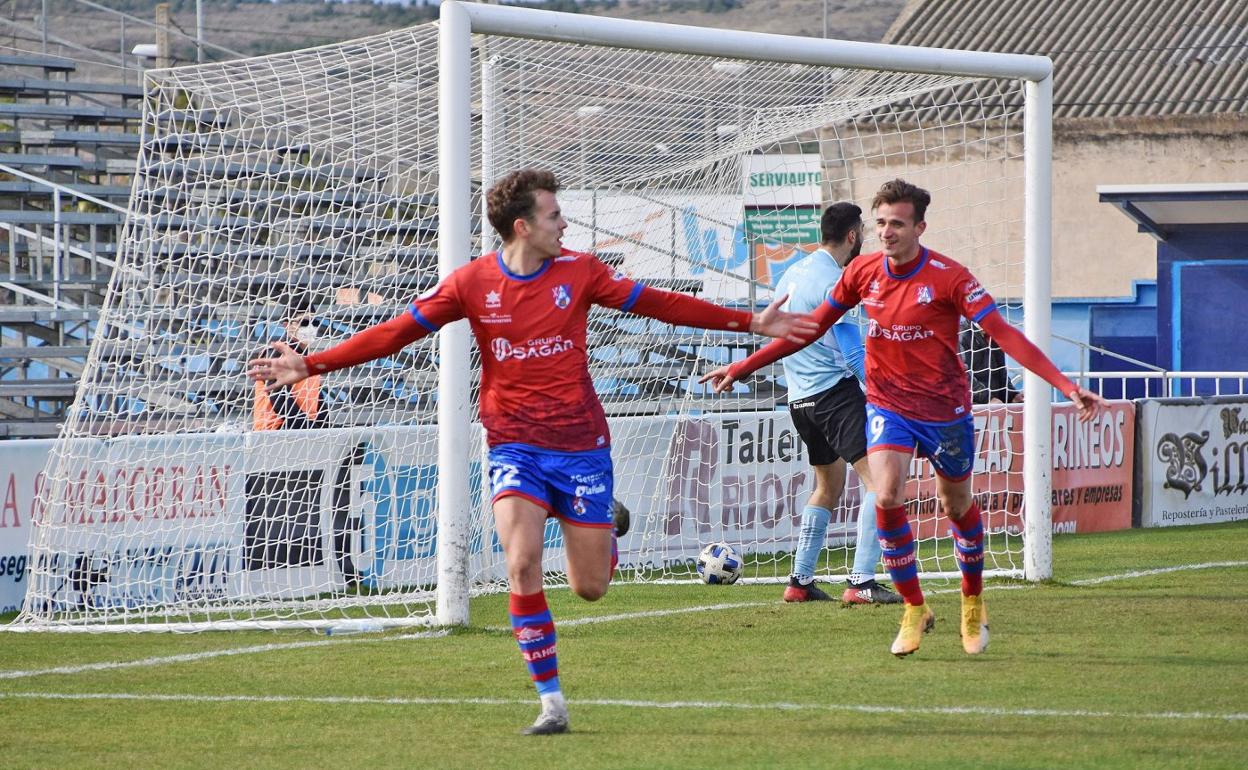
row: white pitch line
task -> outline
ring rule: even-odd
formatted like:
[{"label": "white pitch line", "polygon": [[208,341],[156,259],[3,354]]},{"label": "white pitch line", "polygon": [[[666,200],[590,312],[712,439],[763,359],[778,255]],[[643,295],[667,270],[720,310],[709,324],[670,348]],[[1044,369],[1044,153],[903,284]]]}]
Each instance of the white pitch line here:
[{"label": "white pitch line", "polygon": [[[272,644],[117,662],[98,663],[30,670],[0,671],[0,680],[27,678],[48,675],[62,675],[190,662],[224,656],[249,654],[341,644],[439,638],[448,635],[448,630],[433,631],[391,636],[375,636]],[[557,625],[561,628],[700,612],[767,606],[782,602],[761,602],[722,603],[717,604],[562,620]],[[1248,566],[1248,561],[1193,564],[1116,574],[1070,582],[1071,585],[1083,586],[1172,572],[1200,569]],[[993,591],[1032,589],[1034,585],[1024,584],[985,586]],[[930,589],[924,593],[935,594],[958,593],[960,588]],[[490,626],[483,630],[508,633],[510,628]]]},{"label": "white pitch line", "polygon": [[[767,606],[782,603],[778,601],[726,603],[659,610],[644,611],[611,615],[585,617],[558,621],[557,628],[562,628],[618,621],[660,617],[698,612]],[[483,630],[499,632],[511,632],[511,627],[492,626]]]},{"label": "white pitch line", "polygon": [[341,639],[335,639],[269,644],[148,658],[129,661],[115,661],[40,669],[0,672],[0,679],[16,679],[50,675],[69,675],[87,672],[104,671],[144,667],[199,661],[220,657],[263,653],[276,651],[368,642],[382,642],[443,637],[449,635],[449,629],[409,634]]},{"label": "white pitch line", "polygon": [[[1073,709],[1006,709],[974,706],[930,707],[879,706],[860,704],[811,703],[739,703],[719,701],[654,701],[611,699],[577,699],[568,701],[573,705],[663,710],[692,709],[698,710],[855,712],[864,714],[1009,717],[1134,719],[1248,722],[1248,713],[1186,712],[1116,712]],[[151,702],[230,703],[305,703],[331,705],[378,705],[445,706],[469,705],[530,706],[533,700],[482,698],[418,698],[354,696],[330,696],[314,697],[280,696],[106,693],[0,693],[0,699],[84,701],[104,700]]]},{"label": "white pitch line", "polygon": [[1148,576],[1190,570],[1198,570],[1214,568],[1231,568],[1248,566],[1248,561],[1230,561],[1228,562],[1217,562],[1183,565],[1130,572],[1087,579],[1071,581],[1069,585],[1084,586]]}]

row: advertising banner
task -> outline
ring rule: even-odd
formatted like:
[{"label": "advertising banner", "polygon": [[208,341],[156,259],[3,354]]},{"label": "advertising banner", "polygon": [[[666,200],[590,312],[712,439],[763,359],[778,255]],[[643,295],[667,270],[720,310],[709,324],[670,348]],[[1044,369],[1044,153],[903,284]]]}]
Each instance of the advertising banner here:
[{"label": "advertising banner", "polygon": [[1140,405],[1138,454],[1139,474],[1139,514],[1141,527],[1156,527],[1248,520],[1248,397],[1233,397],[1145,401]]},{"label": "advertising banner", "polygon": [[26,590],[28,569],[27,548],[31,530],[31,521],[36,512],[35,503],[45,463],[54,443],[51,439],[50,440],[0,441],[0,613],[10,613],[18,610]]},{"label": "advertising banner", "polygon": [[746,156],[746,173],[744,222],[745,234],[760,282],[773,287],[778,286],[787,269],[808,254],[818,248],[821,241],[820,223],[822,200],[822,160],[820,154],[772,155],[763,154]]},{"label": "advertising banner", "polygon": [[[33,522],[46,522],[48,600],[57,610],[146,606],[215,598],[289,598],[356,585],[374,589],[432,585],[436,582],[438,469],[435,427],[410,427],[137,437],[75,441],[73,474],[61,474],[46,494],[61,503],[43,510],[38,501],[52,442],[0,443],[5,472],[0,478],[0,607],[17,608],[28,580],[27,542]],[[688,563],[707,542],[755,543],[758,549],[784,553],[795,549],[803,505],[814,483],[807,454],[785,411],[613,418],[616,496],[634,511],[634,528],[619,545],[624,567]],[[1093,424],[1081,424],[1070,406],[1055,407],[1053,421],[1054,531],[1097,531],[1130,527],[1134,415],[1132,403],[1117,403]],[[975,491],[991,532],[1022,530],[1022,413],[1020,405],[976,406]],[[504,579],[506,570],[482,489],[483,455],[471,463],[470,572],[480,579]],[[945,536],[948,527],[938,509],[930,463],[915,459],[908,494],[920,537]],[[848,488],[829,525],[828,545],[836,546],[855,538],[861,487],[851,471]],[[552,519],[547,526],[545,566],[555,570],[563,567],[562,531]],[[1243,487],[1242,464],[1230,482],[1214,462],[1206,488]]]},{"label": "advertising banner", "polygon": [[751,281],[775,287],[787,268],[819,246],[821,203],[821,162],[819,154],[776,155],[743,155],[740,160],[740,187],[715,193],[697,189],[649,191],[645,195],[571,188],[560,191],[560,204],[569,225],[563,241],[571,249],[592,252],[635,278],[661,286],[673,286],[711,300],[738,301],[749,298]]},{"label": "advertising banner", "polygon": [[[1130,529],[1131,519],[1135,406],[1132,402],[1111,402],[1109,409],[1092,423],[1081,423],[1073,406],[1068,403],[1054,404],[1052,420],[1052,520],[1054,533],[1091,532]],[[976,457],[973,481],[974,495],[985,515],[985,527],[990,531],[1020,532],[1023,525],[1023,455],[1027,445],[1022,432],[1023,408],[1021,404],[976,405],[973,412],[976,425]],[[919,536],[946,535],[949,526],[939,511],[934,470],[925,459],[912,460],[912,476],[907,488],[909,512],[919,524]]]}]

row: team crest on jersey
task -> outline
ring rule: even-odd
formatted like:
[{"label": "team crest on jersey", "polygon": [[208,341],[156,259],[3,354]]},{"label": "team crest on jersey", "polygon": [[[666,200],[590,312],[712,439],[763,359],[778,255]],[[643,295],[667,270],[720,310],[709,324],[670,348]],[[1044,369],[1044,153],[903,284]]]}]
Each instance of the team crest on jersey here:
[{"label": "team crest on jersey", "polygon": [[922,284],[917,287],[916,296],[916,302],[923,305],[930,304],[933,299],[932,291],[931,287],[925,284]]},{"label": "team crest on jersey", "polygon": [[501,294],[497,291],[491,290],[485,294],[485,307],[488,309],[495,309],[501,307]]},{"label": "team crest on jersey", "polygon": [[875,294],[879,293],[880,289],[880,283],[878,279],[872,281],[869,287],[869,293]]},{"label": "team crest on jersey", "polygon": [[560,284],[552,289],[553,297],[555,306],[560,309],[566,309],[572,303],[571,284]]}]

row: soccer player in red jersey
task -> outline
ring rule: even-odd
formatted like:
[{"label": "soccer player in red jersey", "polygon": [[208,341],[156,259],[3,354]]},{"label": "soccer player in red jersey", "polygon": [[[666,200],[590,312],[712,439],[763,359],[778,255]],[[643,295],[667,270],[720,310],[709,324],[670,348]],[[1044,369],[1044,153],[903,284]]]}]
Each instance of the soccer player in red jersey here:
[{"label": "soccer player in red jersey", "polygon": [[[980,510],[972,496],[971,474],[974,458],[974,433],[968,377],[959,356],[958,333],[961,316],[975,322],[1018,362],[1050,383],[1075,404],[1083,421],[1092,420],[1105,406],[1104,399],[1067,379],[1038,348],[1001,316],[991,296],[963,265],[920,245],[930,194],[898,178],[883,185],[873,200],[876,231],[883,250],[851,261],[826,301],[814,314],[821,336],[848,310],[861,303],[868,319],[866,356],[868,465],[877,490],[876,523],[887,569],[905,604],[900,631],[890,650],[900,658],[918,650],[922,635],[935,624],[918,582],[913,535],[903,505],[910,460],[916,450],[931,461],[936,472],[938,498],[952,526],[956,556],[962,576],[961,640],[967,654],[980,654],[988,644],[988,621],[982,597],[983,533]],[[777,340],[741,362],[712,371],[704,377],[719,393],[730,388],[733,382],[803,346]]]},{"label": "soccer player in red jersey", "polygon": [[248,374],[274,388],[390,354],[456,320],[467,317],[482,354],[482,382],[479,411],[488,442],[493,515],[507,565],[513,632],[542,702],[541,714],[526,734],[554,734],[568,731],[568,714],[559,681],[555,649],[555,628],[543,591],[542,556],[545,519],[557,517],[564,537],[569,585],[578,596],[593,602],[605,595],[615,565],[612,520],[613,479],[607,422],[590,377],[586,341],[588,312],[594,303],[685,326],[762,334],[797,341],[808,340],[816,327],[809,317],[779,311],[782,296],[760,313],[731,309],[637,283],[591,256],[561,247],[566,224],[555,196],[560,186],[552,172],[526,168],[503,177],[487,194],[487,215],[504,246],[454,271],[397,317],[364,330],[331,349],[302,357],[280,342],[273,345],[280,357],[250,360]]}]

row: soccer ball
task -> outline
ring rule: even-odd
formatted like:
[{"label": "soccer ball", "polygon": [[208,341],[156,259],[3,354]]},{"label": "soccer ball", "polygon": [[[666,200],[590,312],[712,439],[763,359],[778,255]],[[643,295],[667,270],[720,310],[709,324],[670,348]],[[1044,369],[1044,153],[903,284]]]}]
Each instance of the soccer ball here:
[{"label": "soccer ball", "polygon": [[720,542],[708,545],[702,550],[697,558],[696,566],[699,577],[705,584],[731,584],[736,582],[741,576],[743,565],[743,559],[736,549],[725,543]]}]

